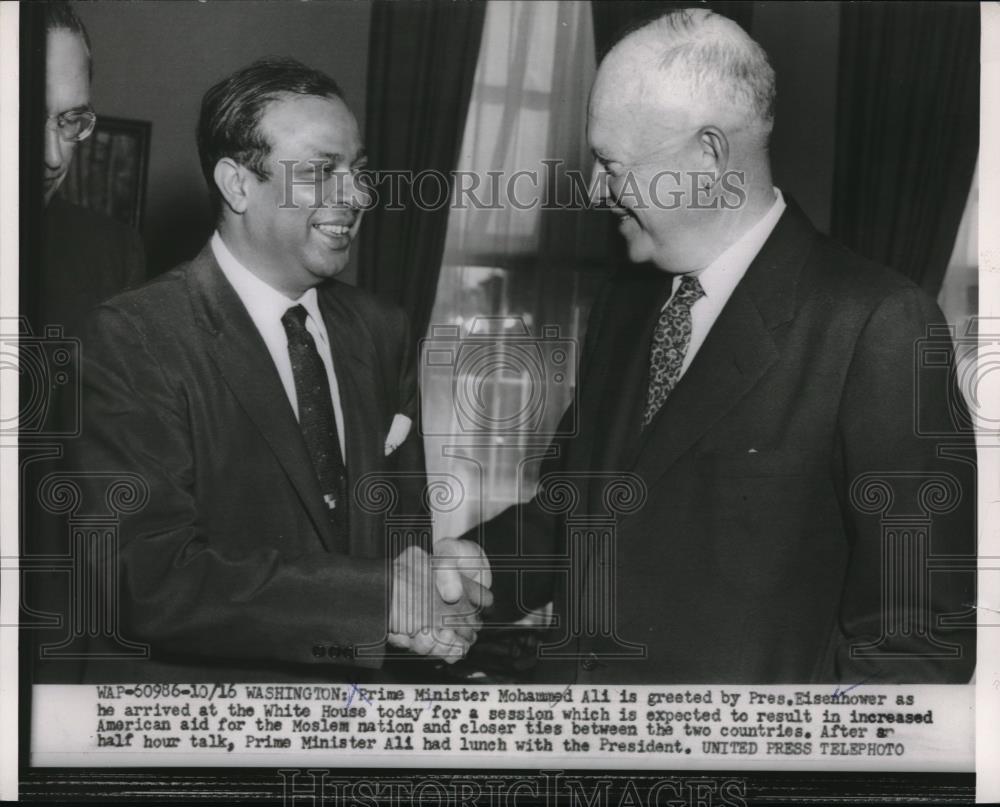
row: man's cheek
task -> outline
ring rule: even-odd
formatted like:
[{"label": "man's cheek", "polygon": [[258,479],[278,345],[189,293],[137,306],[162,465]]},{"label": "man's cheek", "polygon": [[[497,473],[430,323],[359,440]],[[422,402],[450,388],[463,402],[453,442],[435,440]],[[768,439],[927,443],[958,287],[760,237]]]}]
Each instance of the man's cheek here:
[{"label": "man's cheek", "polygon": [[315,210],[324,206],[324,197],[323,186],[320,182],[316,184],[305,184],[293,186],[290,193],[285,193],[288,202],[281,207],[288,210]]}]

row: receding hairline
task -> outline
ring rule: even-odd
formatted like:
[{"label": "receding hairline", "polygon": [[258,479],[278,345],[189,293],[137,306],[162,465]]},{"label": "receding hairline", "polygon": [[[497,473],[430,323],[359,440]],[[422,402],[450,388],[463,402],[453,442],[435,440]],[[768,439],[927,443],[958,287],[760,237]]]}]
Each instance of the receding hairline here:
[{"label": "receding hairline", "polygon": [[91,61],[91,52],[86,37],[79,31],[63,26],[58,26],[46,29],[46,40],[56,35],[64,35],[70,37],[79,41],[88,61]]},{"label": "receding hairline", "polygon": [[[323,94],[311,92],[306,93],[289,90],[280,90],[268,94],[260,108],[259,116],[257,122],[257,127],[261,137],[268,141],[264,128],[268,113],[277,106],[286,103],[293,103],[314,100],[329,102],[336,102],[353,119],[355,126],[360,127],[355,114],[348,104],[342,94],[329,93]],[[269,147],[273,149],[273,144],[269,143]]]},{"label": "receding hairline", "polygon": [[81,39],[88,61],[92,62],[92,50],[89,35],[81,19],[66,2],[51,2],[46,4],[44,15],[44,23],[46,38],[57,31],[64,31]]},{"label": "receding hairline", "polygon": [[609,77],[625,77],[633,83],[636,100],[646,100],[662,88],[664,80],[676,82],[671,89],[682,91],[693,103],[701,102],[725,109],[738,109],[746,120],[769,132],[773,123],[774,72],[762,47],[733,20],[706,9],[680,9],[661,16],[624,35],[608,52],[601,64],[595,88]]},{"label": "receding hairline", "polygon": [[612,47],[605,58],[610,58],[613,54],[625,52],[631,48],[645,46],[652,50],[668,51],[686,44],[712,42],[717,44],[722,42],[742,48],[760,48],[759,44],[737,23],[731,19],[707,9],[687,8],[669,12],[653,19],[626,33]]}]

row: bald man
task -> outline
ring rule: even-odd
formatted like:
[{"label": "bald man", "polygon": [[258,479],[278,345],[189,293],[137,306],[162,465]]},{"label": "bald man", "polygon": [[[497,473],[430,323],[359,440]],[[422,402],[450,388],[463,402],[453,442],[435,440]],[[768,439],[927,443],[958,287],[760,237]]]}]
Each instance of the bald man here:
[{"label": "bald man", "polygon": [[[768,156],[775,78],[763,49],[732,21],[700,8],[662,16],[619,42],[600,65],[589,104],[588,135],[595,159],[594,196],[617,217],[631,263],[620,268],[594,306],[587,331],[574,419],[580,427],[542,471],[540,490],[532,503],[506,511],[484,527],[483,537],[494,565],[499,618],[512,621],[553,606],[556,624],[542,642],[540,678],[581,683],[967,681],[973,670],[975,635],[959,625],[974,599],[972,573],[928,571],[927,554],[974,559],[975,450],[953,459],[938,455],[964,411],[960,396],[936,375],[915,371],[914,348],[942,318],[936,304],[902,276],[864,260],[817,232],[793,200],[773,185]],[[919,400],[923,429],[946,437],[922,437],[912,415]],[[632,503],[610,494],[616,480],[629,487]],[[576,505],[555,489],[557,483],[576,487]],[[518,557],[522,571],[498,573]],[[947,335],[934,346],[950,352]]]},{"label": "bald man", "polygon": [[[103,214],[69,202],[58,193],[73,164],[78,145],[92,135],[97,119],[91,104],[91,46],[84,25],[66,2],[44,3],[40,14],[45,30],[45,116],[39,192],[44,205],[38,250],[28,249],[31,258],[20,279],[26,292],[22,311],[35,335],[50,338],[56,343],[79,337],[84,316],[93,306],[145,277],[144,248],[136,230]],[[40,497],[43,482],[50,474],[64,472],[62,456],[79,426],[76,416],[76,388],[55,380],[43,390],[49,397],[39,409],[43,418],[30,433],[34,439],[43,438],[52,456],[26,459],[21,485],[23,542],[30,556],[66,557],[70,550],[66,518],[47,512]],[[63,571],[47,571],[40,566],[25,580],[25,606],[43,629],[32,634],[35,679],[40,682],[74,683],[80,671],[74,658],[43,659],[42,647],[62,647],[80,624],[70,600],[68,575]],[[61,328],[61,334],[53,337],[48,328]],[[37,393],[39,389],[29,386],[23,394]]]},{"label": "bald man", "polygon": [[135,230],[100,213],[71,203],[57,194],[69,171],[78,145],[92,134],[97,119],[90,104],[91,54],[89,39],[83,24],[67,3],[46,3],[43,14],[46,32],[46,119],[44,133],[43,197],[45,205],[44,228],[39,276],[35,282],[38,297],[31,316],[35,333],[43,333],[46,326],[60,325],[65,335],[76,336],[83,317],[90,308],[128,286],[145,280],[145,258],[141,239]]}]

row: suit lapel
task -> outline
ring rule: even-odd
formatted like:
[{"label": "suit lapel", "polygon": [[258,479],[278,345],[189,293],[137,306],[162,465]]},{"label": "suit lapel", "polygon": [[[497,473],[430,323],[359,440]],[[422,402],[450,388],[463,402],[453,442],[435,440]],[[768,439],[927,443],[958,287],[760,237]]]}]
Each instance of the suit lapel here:
[{"label": "suit lapel", "polygon": [[209,352],[230,389],[268,444],[293,486],[327,550],[333,550],[335,543],[328,517],[322,505],[322,494],[297,421],[269,352],[246,309],[218,266],[210,247],[206,246],[193,263],[189,278],[189,288],[200,324],[209,332]]},{"label": "suit lapel", "polygon": [[635,470],[649,480],[668,467],[706,432],[715,422],[736,405],[779,356],[771,335],[746,291],[738,286],[693,361],[641,438],[635,460]]},{"label": "suit lapel", "polygon": [[374,349],[374,341],[367,325],[338,293],[341,284],[332,283],[320,289],[319,301],[330,343],[344,418],[348,481],[352,501],[350,549],[352,555],[369,556],[372,551],[373,530],[379,522],[355,505],[353,488],[362,477],[379,469],[376,463],[382,451],[381,434],[384,417],[382,410],[383,395],[379,394],[374,368],[377,362]]},{"label": "suit lapel", "polygon": [[654,420],[644,431],[633,457],[635,471],[650,481],[660,476],[722,417],[735,407],[780,356],[773,334],[774,330],[794,317],[796,291],[801,267],[811,247],[816,232],[793,200],[787,199],[787,208],[765,244],[730,297],[696,356]]},{"label": "suit lapel", "polygon": [[[586,467],[611,471],[621,470],[630,466],[639,448],[641,414],[645,403],[648,380],[648,359],[651,335],[661,308],[669,293],[671,278],[658,270],[641,267],[627,267],[624,285],[612,310],[608,312],[608,320],[616,325],[612,337],[601,342],[602,395],[593,418],[585,418],[593,425],[595,449]],[[584,396],[596,380],[587,379],[580,387]]]}]

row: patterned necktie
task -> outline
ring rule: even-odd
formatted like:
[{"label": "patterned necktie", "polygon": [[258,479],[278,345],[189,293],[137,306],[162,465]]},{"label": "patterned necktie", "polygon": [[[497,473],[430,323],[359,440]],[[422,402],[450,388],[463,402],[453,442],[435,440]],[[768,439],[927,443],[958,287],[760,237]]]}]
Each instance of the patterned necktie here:
[{"label": "patterned necktie", "polygon": [[691,306],[705,294],[697,278],[691,275],[684,275],[676,292],[664,308],[657,323],[650,351],[647,401],[642,420],[642,427],[648,426],[678,382],[684,359],[690,343],[692,325]]},{"label": "patterned necktie", "polygon": [[348,535],[347,480],[327,373],[312,336],[306,328],[307,310],[300,304],[287,309],[281,320],[286,332],[299,412],[299,422],[308,452],[317,475],[325,504],[337,539],[346,542]]}]

